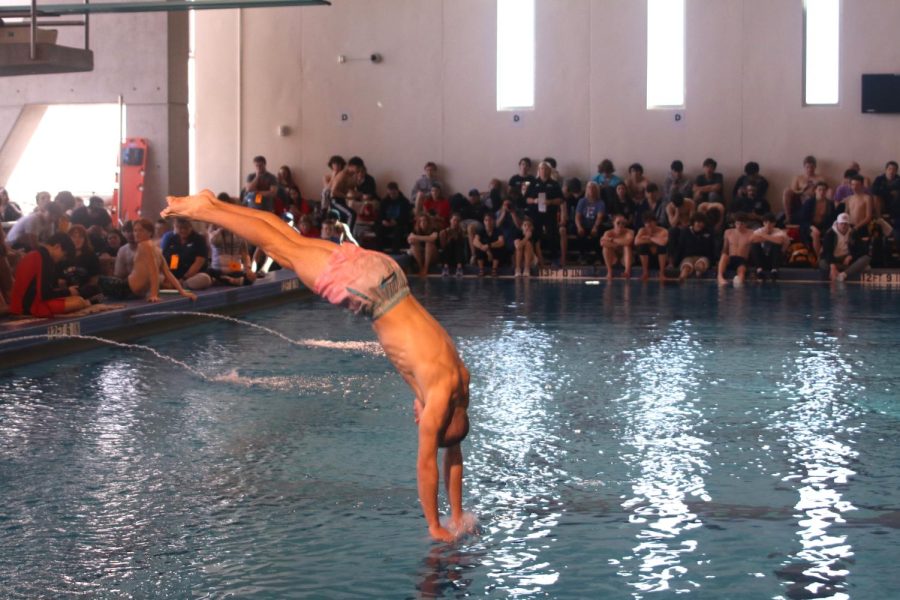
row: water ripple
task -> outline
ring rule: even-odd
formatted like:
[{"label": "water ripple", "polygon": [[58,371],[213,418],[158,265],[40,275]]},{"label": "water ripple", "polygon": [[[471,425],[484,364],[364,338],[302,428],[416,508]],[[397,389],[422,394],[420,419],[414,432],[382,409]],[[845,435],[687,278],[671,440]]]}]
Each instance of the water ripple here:
[{"label": "water ripple", "polygon": [[621,457],[632,469],[632,496],[621,504],[629,514],[628,523],[639,527],[632,553],[613,563],[620,568],[618,572],[637,592],[688,591],[700,584],[691,577],[689,566],[705,556],[688,532],[703,525],[700,518],[691,508],[690,501],[710,501],[703,477],[709,470],[707,459],[709,442],[694,432],[706,419],[690,394],[702,379],[703,354],[688,322],[673,322],[667,331],[657,334],[629,353],[625,388],[630,391],[618,401],[624,405],[623,419],[627,421],[623,443],[634,449]]},{"label": "water ripple", "polygon": [[845,522],[844,514],[857,509],[844,495],[847,486],[855,473],[852,467],[858,455],[853,440],[861,431],[845,423],[862,412],[847,400],[863,396],[866,388],[853,378],[858,367],[845,356],[839,338],[818,331],[799,341],[796,354],[787,359],[782,371],[794,376],[780,382],[781,393],[789,399],[791,405],[773,416],[774,426],[783,432],[782,440],[790,449],[790,473],[783,478],[787,482],[798,482],[798,500],[795,506],[798,529],[797,536],[801,548],[775,573],[787,583],[787,595],[792,598],[824,598],[839,600],[849,598],[846,578],[849,574],[848,563],[853,560],[854,552],[846,534],[839,529]]},{"label": "water ripple", "polygon": [[504,322],[499,333],[491,338],[471,339],[461,343],[461,351],[471,371],[477,374],[472,384],[479,427],[483,433],[470,453],[468,471],[479,474],[479,479],[469,484],[471,496],[478,499],[475,508],[484,523],[484,533],[472,548],[484,553],[483,564],[496,587],[512,595],[545,593],[558,579],[560,574],[552,564],[541,560],[543,546],[552,541],[562,513],[557,482],[568,478],[560,464],[562,440],[556,430],[559,420],[554,400],[565,381],[553,352],[554,337],[530,324]]}]

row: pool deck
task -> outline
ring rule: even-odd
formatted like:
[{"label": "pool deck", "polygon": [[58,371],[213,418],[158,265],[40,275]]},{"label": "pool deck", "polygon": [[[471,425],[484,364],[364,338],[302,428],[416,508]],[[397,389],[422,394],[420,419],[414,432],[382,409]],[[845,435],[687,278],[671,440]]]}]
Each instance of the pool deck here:
[{"label": "pool deck", "polygon": [[[92,337],[121,342],[157,333],[179,329],[201,322],[197,316],[168,314],[174,311],[238,314],[312,296],[291,270],[276,270],[249,286],[239,287],[216,286],[198,293],[196,303],[177,295],[163,295],[159,303],[148,303],[144,300],[110,301],[104,305],[109,309],[81,316],[65,316],[49,319],[0,317],[0,370],[103,345],[102,341],[88,339]],[[607,274],[604,267],[572,265],[564,269],[557,267],[541,270],[530,278],[535,281],[576,283],[602,279]],[[874,269],[852,282],[877,287],[900,287],[900,269]],[[828,284],[817,269],[781,269],[778,286],[784,283]],[[709,272],[698,281],[692,278],[688,284],[715,284],[715,272]],[[507,267],[500,270],[499,278],[513,279],[513,270]],[[466,267],[466,278],[478,278],[477,268]],[[634,268],[631,281],[640,281],[641,268]],[[409,256],[395,257],[409,269]],[[621,272],[617,272],[615,282],[622,282]],[[439,270],[429,276],[440,278]],[[677,278],[676,272],[666,273]],[[68,336],[88,336],[81,339]]]},{"label": "pool deck", "polygon": [[284,269],[272,272],[252,285],[240,287],[215,286],[197,293],[198,299],[194,302],[177,295],[163,294],[159,303],[149,303],[142,299],[119,301],[108,301],[103,305],[115,308],[81,316],[64,316],[48,319],[6,317],[0,320],[0,364],[4,369],[98,346],[103,343],[86,339],[72,339],[65,336],[92,336],[117,341],[125,341],[152,334],[182,328],[198,322],[197,316],[167,314],[173,311],[208,312],[223,314],[235,314],[312,296],[292,271]]}]

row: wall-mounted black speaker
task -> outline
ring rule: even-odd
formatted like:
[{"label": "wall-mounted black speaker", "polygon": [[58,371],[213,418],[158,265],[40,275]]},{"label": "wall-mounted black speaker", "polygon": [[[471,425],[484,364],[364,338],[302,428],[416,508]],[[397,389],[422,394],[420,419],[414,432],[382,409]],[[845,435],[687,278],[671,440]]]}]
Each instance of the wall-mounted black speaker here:
[{"label": "wall-mounted black speaker", "polygon": [[862,113],[900,113],[900,74],[862,74]]}]

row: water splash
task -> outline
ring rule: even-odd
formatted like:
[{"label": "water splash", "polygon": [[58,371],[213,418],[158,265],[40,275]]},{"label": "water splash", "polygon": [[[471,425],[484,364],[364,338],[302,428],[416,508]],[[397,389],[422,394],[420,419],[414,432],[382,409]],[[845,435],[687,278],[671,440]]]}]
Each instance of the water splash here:
[{"label": "water splash", "polygon": [[271,328],[251,322],[220,314],[195,311],[155,311],[151,313],[136,315],[132,315],[132,318],[152,317],[158,315],[174,315],[213,318],[258,329],[275,336],[293,345],[310,348],[319,348],[352,351],[374,355],[383,355],[383,349],[379,343],[371,341],[335,341],[312,339],[293,339]]},{"label": "water splash", "polygon": [[311,387],[329,387],[329,382],[313,381],[308,377],[297,376],[293,377],[277,376],[271,377],[255,377],[238,375],[236,369],[224,374],[208,374],[184,362],[173,357],[162,353],[151,347],[139,344],[130,344],[96,336],[73,334],[36,334],[0,340],[0,345],[33,340],[50,340],[67,339],[89,341],[129,350],[136,350],[148,352],[161,360],[180,367],[204,381],[211,383],[225,383],[242,385],[246,387],[263,387],[275,390],[283,390],[300,388],[307,389]]}]

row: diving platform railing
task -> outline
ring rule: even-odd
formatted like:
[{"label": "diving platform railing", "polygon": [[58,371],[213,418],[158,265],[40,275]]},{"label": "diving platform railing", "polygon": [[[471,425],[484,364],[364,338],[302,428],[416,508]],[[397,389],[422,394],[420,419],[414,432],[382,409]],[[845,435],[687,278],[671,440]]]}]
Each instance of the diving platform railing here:
[{"label": "diving platform railing", "polygon": [[[66,3],[46,4],[38,5],[36,0],[31,0],[30,4],[12,5],[0,5],[0,76],[92,71],[93,67],[93,53],[90,49],[90,14],[105,14],[159,12],[176,12],[180,11],[330,5],[327,0],[175,0],[163,1],[143,0],[131,2],[126,1]],[[56,44],[57,30],[40,27],[83,27],[84,37],[84,48],[75,48]]]}]

